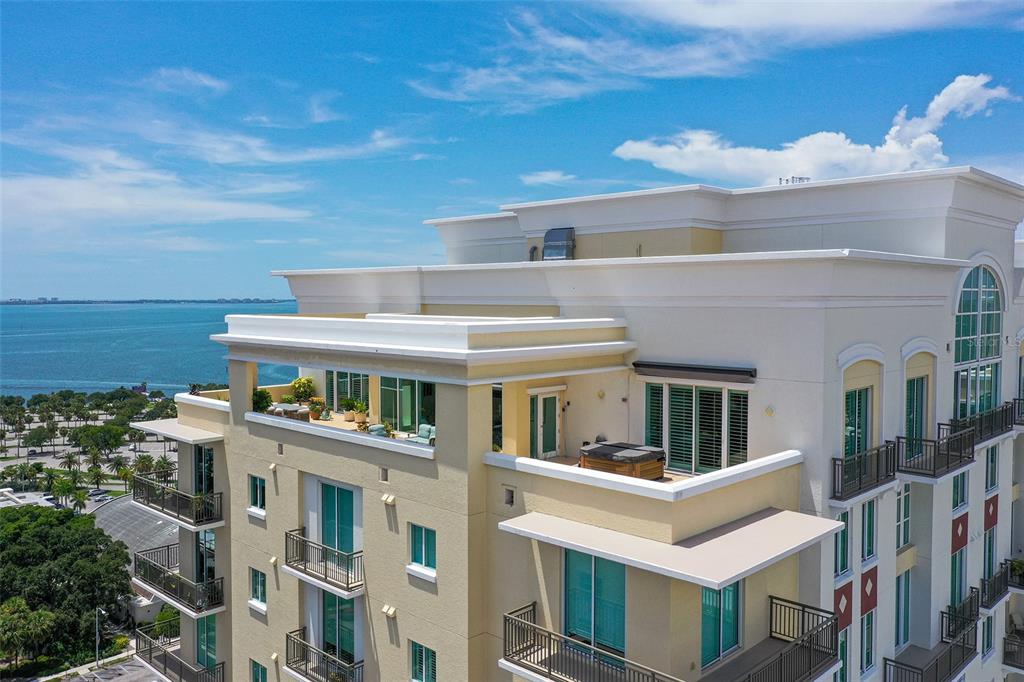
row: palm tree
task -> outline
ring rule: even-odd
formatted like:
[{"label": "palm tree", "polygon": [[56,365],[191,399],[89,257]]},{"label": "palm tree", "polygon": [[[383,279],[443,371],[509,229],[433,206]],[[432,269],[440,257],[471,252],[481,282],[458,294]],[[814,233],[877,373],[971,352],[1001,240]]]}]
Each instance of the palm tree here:
[{"label": "palm tree", "polygon": [[124,489],[126,493],[129,491],[129,484],[133,478],[133,472],[131,468],[126,466],[122,466],[117,471],[117,476],[124,484]]},{"label": "palm tree", "polygon": [[99,450],[95,449],[90,449],[86,454],[86,460],[90,467],[97,466],[101,466],[103,462],[103,455]]},{"label": "palm tree", "polygon": [[108,469],[112,473],[116,473],[120,469],[126,466],[127,460],[124,455],[116,454],[111,457],[107,464]]},{"label": "palm tree", "polygon": [[45,469],[42,475],[43,479],[42,484],[43,489],[48,492],[53,492],[54,485],[58,478],[55,470],[51,469]]},{"label": "palm tree", "polygon": [[147,453],[144,453],[137,456],[134,463],[135,472],[139,474],[145,474],[151,472],[155,466],[153,456]]},{"label": "palm tree", "polygon": [[75,491],[75,487],[72,481],[69,478],[61,476],[54,482],[52,493],[60,500],[62,504],[66,504],[68,499]]},{"label": "palm tree", "polygon": [[99,466],[91,466],[86,473],[86,480],[93,485],[97,491],[105,480],[106,476],[103,471]]},{"label": "palm tree", "polygon": [[71,428],[67,426],[61,426],[58,430],[60,435],[62,439],[62,445],[65,446],[67,445],[67,439],[71,431]]},{"label": "palm tree", "polygon": [[15,477],[22,482],[22,489],[25,489],[35,482],[36,474],[36,470],[28,463],[27,462],[16,465],[15,470]]},{"label": "palm tree", "polygon": [[59,467],[71,471],[78,468],[80,466],[78,453],[71,450],[66,450],[60,457]]},{"label": "palm tree", "polygon": [[78,488],[81,482],[83,477],[83,472],[78,468],[71,470],[67,473],[67,477],[69,481],[71,481],[75,488]]},{"label": "palm tree", "polygon": [[155,461],[154,470],[158,472],[164,472],[172,470],[175,466],[175,463],[164,453]]},{"label": "palm tree", "polygon": [[71,497],[72,505],[75,511],[81,512],[85,509],[88,498],[86,492],[83,490],[75,490]]}]

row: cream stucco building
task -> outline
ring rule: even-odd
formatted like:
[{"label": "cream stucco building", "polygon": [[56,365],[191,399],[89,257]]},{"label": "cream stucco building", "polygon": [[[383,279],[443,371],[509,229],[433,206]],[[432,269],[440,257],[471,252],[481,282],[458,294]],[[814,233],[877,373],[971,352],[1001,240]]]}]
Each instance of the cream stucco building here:
[{"label": "cream stucco building", "polygon": [[[230,389],[177,397],[178,419],[136,425],[179,442],[178,472],[135,479],[134,502],[180,526],[179,543],[135,556],[135,579],[182,611],[179,625],[139,631],[137,656],[170,680],[448,681],[679,682],[1024,680],[1024,562],[1024,558],[1022,353],[1024,258],[1015,256],[1014,230],[1024,216],[1024,187],[970,167],[742,190],[689,186],[502,206],[499,214],[432,220],[447,248],[448,265],[282,272],[299,304],[296,316],[229,315],[226,332],[212,337],[228,351]],[[268,386],[270,411],[253,411],[261,363],[287,364],[312,379],[329,409],[319,416],[283,402],[288,386]],[[367,426],[350,421],[353,402],[366,404]]]}]

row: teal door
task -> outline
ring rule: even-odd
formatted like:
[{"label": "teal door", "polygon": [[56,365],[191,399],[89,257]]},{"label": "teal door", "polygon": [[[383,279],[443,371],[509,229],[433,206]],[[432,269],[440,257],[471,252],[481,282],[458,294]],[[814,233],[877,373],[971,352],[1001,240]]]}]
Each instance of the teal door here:
[{"label": "teal door", "polygon": [[863,452],[869,448],[871,439],[870,426],[871,402],[871,388],[862,388],[848,391],[845,395],[844,456],[848,457]]},{"label": "teal door", "polygon": [[908,456],[916,456],[923,451],[923,440],[926,434],[925,428],[927,411],[926,398],[926,377],[917,377],[908,380],[906,384],[906,433],[908,452]]},{"label": "teal door", "polygon": [[321,488],[321,543],[326,546],[350,554],[354,550],[353,525],[354,504],[352,490],[322,483]]},{"label": "teal door", "polygon": [[354,625],[355,607],[354,600],[347,600],[322,590],[322,618],[323,650],[347,663],[354,663]]},{"label": "teal door", "polygon": [[215,536],[213,531],[209,530],[203,530],[196,533],[195,554],[195,576],[196,582],[203,582],[213,580],[215,576]]},{"label": "teal door", "polygon": [[617,563],[571,550],[565,550],[565,634],[574,639],[622,655],[625,651],[625,566]]},{"label": "teal door", "polygon": [[193,465],[194,481],[193,490],[194,494],[199,495],[208,494],[213,492],[213,450],[212,448],[199,445],[195,445],[193,452]]},{"label": "teal door", "polygon": [[197,660],[198,664],[206,668],[212,668],[216,666],[216,615],[210,615],[196,620],[197,644]]},{"label": "teal door", "polygon": [[557,455],[559,436],[559,412],[558,397],[554,395],[531,395],[530,400],[530,454],[533,458],[548,456]]},{"label": "teal door", "polygon": [[739,637],[739,583],[735,583],[720,590],[702,588],[701,622],[701,666],[707,666],[738,645]]}]

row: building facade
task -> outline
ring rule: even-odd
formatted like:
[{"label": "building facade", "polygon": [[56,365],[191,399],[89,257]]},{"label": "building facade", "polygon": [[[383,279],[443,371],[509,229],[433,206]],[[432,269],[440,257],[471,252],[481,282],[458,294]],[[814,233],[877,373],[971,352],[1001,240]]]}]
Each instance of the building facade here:
[{"label": "building facade", "polygon": [[[974,169],[956,168],[744,190],[689,186],[504,206],[500,213],[432,221],[448,249],[448,265],[282,272],[299,304],[296,316],[229,315],[227,331],[212,338],[228,350],[229,390],[177,396],[178,418],[135,425],[178,442],[179,471],[136,478],[134,501],[180,526],[179,543],[135,556],[135,577],[182,612],[177,625],[139,630],[137,656],[168,679],[355,681],[535,680],[640,682],[1024,680],[1024,518],[1019,486],[1024,470],[1022,372],[1024,254],[1015,256],[1014,230],[1024,216],[1024,187]],[[321,412],[288,403],[289,387],[260,385],[261,363],[295,365],[328,406]]]}]

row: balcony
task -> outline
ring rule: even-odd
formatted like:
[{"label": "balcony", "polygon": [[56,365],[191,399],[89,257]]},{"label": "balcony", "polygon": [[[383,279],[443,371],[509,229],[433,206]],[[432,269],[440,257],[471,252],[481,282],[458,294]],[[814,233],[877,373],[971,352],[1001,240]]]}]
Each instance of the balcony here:
[{"label": "balcony", "polygon": [[1016,415],[1015,402],[1008,402],[996,407],[961,419],[951,419],[949,425],[951,432],[963,431],[969,428],[974,428],[976,441],[980,443],[1008,432],[1012,431],[1016,421]]},{"label": "balcony", "polygon": [[286,634],[286,669],[302,679],[312,682],[363,682],[363,661],[348,663],[333,655],[319,649],[306,641],[306,630],[304,627]]},{"label": "balcony", "polygon": [[133,501],[149,509],[169,517],[176,522],[194,530],[223,523],[222,508],[222,496],[220,492],[201,495],[192,495],[178,490],[177,469],[165,471],[135,476],[133,486]]},{"label": "balcony", "polygon": [[894,659],[885,659],[885,682],[947,682],[955,678],[977,655],[977,623],[980,613],[981,596],[978,588],[971,588],[970,594],[959,604],[941,613],[941,642],[931,650],[909,645]]},{"label": "balcony", "polygon": [[1015,590],[1024,591],[1024,558],[1019,558],[1008,561],[1008,576],[1007,578],[1009,587]]},{"label": "balcony", "polygon": [[1010,563],[1004,561],[997,568],[991,578],[981,580],[980,590],[980,596],[981,608],[989,610],[995,607],[1002,598],[1008,594],[1009,590]]},{"label": "balcony", "polygon": [[941,634],[943,642],[952,642],[967,628],[976,623],[980,617],[981,594],[978,589],[972,587],[966,597],[957,605],[951,606],[945,611],[941,613]]},{"label": "balcony", "polygon": [[1003,655],[1003,661],[1004,665],[1024,671],[1024,640],[1012,635],[1007,635],[1004,640]]},{"label": "balcony", "polygon": [[172,620],[139,628],[134,632],[135,644],[135,656],[148,667],[165,678],[174,682],[224,682],[224,666],[223,661],[212,668],[197,667],[188,663],[179,656],[180,648],[180,619],[176,618]]},{"label": "balcony", "polygon": [[285,533],[285,566],[300,574],[298,577],[307,576],[347,593],[351,593],[363,586],[364,580],[362,551],[347,553],[326,546],[306,538],[304,527]]},{"label": "balcony", "polygon": [[562,682],[683,682],[677,678],[651,669],[606,651],[559,634],[536,625],[536,601],[503,616],[503,660],[546,679]]},{"label": "balcony", "polygon": [[897,438],[897,460],[896,468],[899,473],[938,478],[974,461],[975,432],[972,427],[959,431],[952,431],[950,425],[939,424],[939,439],[910,439],[901,436]]},{"label": "balcony", "polygon": [[833,458],[833,484],[832,499],[843,501],[848,500],[862,493],[878,487],[895,479],[897,446],[895,442],[887,440],[884,444],[849,457]]},{"label": "balcony", "polygon": [[200,583],[193,582],[181,576],[177,571],[179,564],[179,545],[173,544],[136,553],[134,557],[134,579],[154,590],[163,598],[178,608],[197,617],[205,612],[222,608],[224,604],[223,577]]}]

